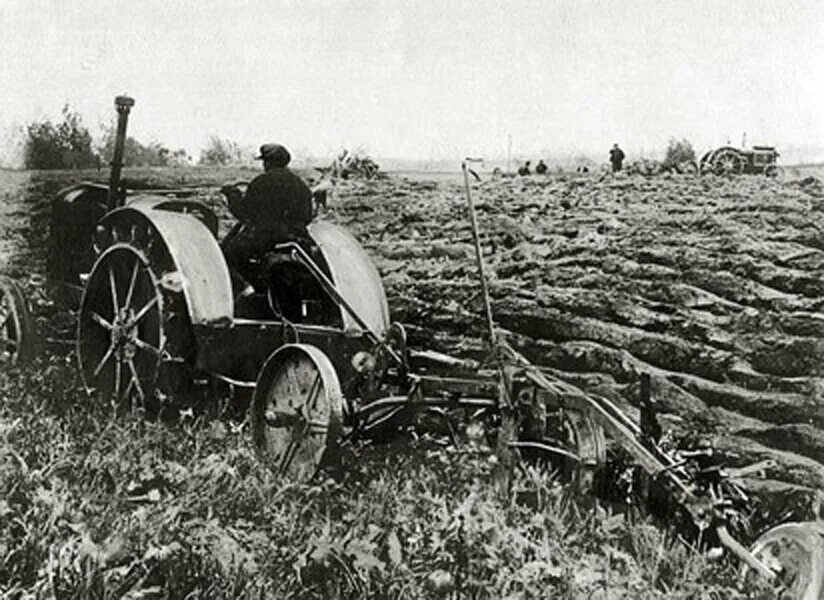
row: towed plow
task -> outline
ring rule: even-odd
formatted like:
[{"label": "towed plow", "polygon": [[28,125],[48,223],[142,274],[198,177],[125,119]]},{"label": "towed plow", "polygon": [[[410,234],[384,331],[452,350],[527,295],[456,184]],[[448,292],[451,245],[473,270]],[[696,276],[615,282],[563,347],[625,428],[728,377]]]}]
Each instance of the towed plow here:
[{"label": "towed plow", "polygon": [[[642,385],[641,419],[636,422],[607,398],[582,391],[522,357],[502,336],[491,311],[469,177],[472,172],[465,162],[463,171],[487,330],[487,357],[480,364],[432,351],[409,348],[402,324],[391,322],[382,281],[369,256],[345,229],[324,221],[313,221],[304,238],[284,240],[251,265],[254,294],[240,299],[233,287],[214,213],[205,204],[172,191],[150,194],[127,194],[114,175],[108,189],[84,183],[60,193],[54,203],[53,240],[71,240],[82,230],[91,242],[73,252],[54,252],[62,261],[51,271],[80,294],[76,348],[80,372],[89,393],[103,401],[157,412],[226,388],[238,399],[248,399],[252,438],[262,457],[274,470],[297,481],[311,480],[320,470],[337,467],[341,443],[420,423],[424,417],[482,423],[499,457],[496,481],[506,493],[510,469],[518,460],[533,458],[557,470],[562,480],[581,492],[608,496],[614,487],[616,455],[644,474],[650,507],[673,523],[681,534],[712,554],[728,553],[742,562],[742,577],[762,577],[793,598],[821,597],[824,542],[820,523],[785,523],[756,538],[746,529],[748,496],[730,473],[713,464],[709,450],[678,450],[662,444],[648,385]],[[131,102],[118,98],[123,134]]]}]

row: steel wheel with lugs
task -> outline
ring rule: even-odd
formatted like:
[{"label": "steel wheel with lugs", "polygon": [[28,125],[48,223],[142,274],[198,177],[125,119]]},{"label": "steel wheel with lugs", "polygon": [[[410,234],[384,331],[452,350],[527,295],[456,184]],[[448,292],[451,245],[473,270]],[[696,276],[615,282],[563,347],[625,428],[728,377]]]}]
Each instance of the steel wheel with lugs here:
[{"label": "steel wheel with lugs", "polygon": [[153,399],[157,388],[166,338],[164,327],[164,300],[159,281],[144,253],[130,244],[116,243],[107,249],[97,260],[84,289],[78,324],[78,355],[82,377],[88,389],[103,398],[119,404],[128,399],[144,407]]},{"label": "steel wheel with lugs", "polygon": [[277,473],[299,482],[306,481],[315,476],[320,467],[337,459],[338,445],[341,433],[343,398],[337,376],[327,356],[316,347],[304,344],[290,344],[282,347],[272,354],[259,374],[251,406],[251,423],[253,440],[264,459]]}]

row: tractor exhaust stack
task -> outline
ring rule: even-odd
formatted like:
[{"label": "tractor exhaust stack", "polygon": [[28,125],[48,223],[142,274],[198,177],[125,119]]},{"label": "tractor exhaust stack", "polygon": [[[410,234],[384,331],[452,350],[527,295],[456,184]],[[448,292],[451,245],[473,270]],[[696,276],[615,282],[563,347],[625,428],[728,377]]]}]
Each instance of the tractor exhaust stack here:
[{"label": "tractor exhaust stack", "polygon": [[118,207],[121,201],[119,193],[121,171],[123,166],[123,159],[126,137],[128,118],[131,107],[135,105],[135,100],[127,96],[117,96],[115,99],[115,106],[118,114],[118,118],[113,158],[112,158],[107,201],[108,210],[112,210]]}]

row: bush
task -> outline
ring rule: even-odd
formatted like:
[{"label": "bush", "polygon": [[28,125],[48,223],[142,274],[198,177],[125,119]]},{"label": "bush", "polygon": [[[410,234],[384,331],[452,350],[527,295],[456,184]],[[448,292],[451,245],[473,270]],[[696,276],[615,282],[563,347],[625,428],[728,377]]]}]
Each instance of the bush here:
[{"label": "bush", "polygon": [[87,128],[83,125],[81,116],[67,105],[62,108],[62,122],[54,123],[49,120],[30,123],[26,128],[26,136],[24,148],[24,164],[27,169],[46,169],[85,168],[99,165],[99,156],[92,150],[92,139]]},{"label": "bush", "polygon": [[252,157],[234,141],[222,139],[217,136],[210,136],[206,147],[202,150],[199,161],[200,165],[218,166],[237,165],[250,162]]},{"label": "bush", "polygon": [[692,145],[687,139],[676,140],[674,137],[669,140],[663,165],[666,167],[673,167],[687,161],[696,161],[696,155]]}]

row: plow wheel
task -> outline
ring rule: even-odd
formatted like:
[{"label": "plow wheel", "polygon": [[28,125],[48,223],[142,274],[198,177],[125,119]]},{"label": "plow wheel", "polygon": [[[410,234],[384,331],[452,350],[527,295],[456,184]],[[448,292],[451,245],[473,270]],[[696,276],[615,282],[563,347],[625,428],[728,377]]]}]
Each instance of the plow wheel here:
[{"label": "plow wheel", "polygon": [[767,165],[764,169],[764,175],[767,177],[776,178],[784,176],[784,170],[782,167],[772,164],[774,165]]},{"label": "plow wheel", "polygon": [[258,376],[251,408],[251,422],[253,442],[265,459],[277,473],[299,482],[310,480],[323,464],[331,462],[338,458],[338,444],[341,433],[343,398],[337,376],[331,363],[324,353],[315,347],[303,343],[284,346],[271,355]]},{"label": "plow wheel", "polygon": [[712,163],[715,174],[720,175],[727,175],[740,174],[743,169],[743,160],[737,151],[728,148],[719,150],[712,158]]},{"label": "plow wheel", "polygon": [[[824,600],[824,526],[821,522],[784,523],[767,531],[749,548],[752,554],[776,574],[773,589],[776,598],[799,600]],[[742,571],[742,576],[747,579],[759,577],[750,568],[745,566]]]},{"label": "plow wheel", "polygon": [[558,473],[562,481],[570,484],[582,494],[597,492],[597,477],[606,462],[606,445],[603,429],[594,420],[589,413],[562,407],[554,407],[526,398],[533,393],[526,389],[521,392],[519,400],[523,407],[525,399],[530,408],[526,410],[522,424],[520,440],[516,443],[524,457],[548,462]]},{"label": "plow wheel", "polygon": [[681,174],[686,174],[695,175],[699,173],[699,167],[697,163],[693,160],[688,160],[680,162],[676,166],[676,171]]},{"label": "plow wheel", "polygon": [[559,472],[578,490],[582,493],[592,493],[596,490],[597,475],[606,462],[605,438],[602,428],[593,420],[589,414],[567,409],[560,409],[554,413],[549,414],[548,425],[561,434],[561,441],[577,455],[577,460],[562,457]]},{"label": "plow wheel", "polygon": [[143,251],[129,243],[115,243],[106,249],[96,261],[85,287],[79,315],[77,348],[81,374],[88,390],[119,405],[125,400],[142,407],[154,409],[164,364],[174,360],[167,352],[171,319],[168,299],[164,297],[164,290],[152,264]]},{"label": "plow wheel", "polygon": [[34,352],[34,330],[28,308],[20,290],[14,282],[7,278],[0,276],[0,365],[14,364],[30,359]]}]

